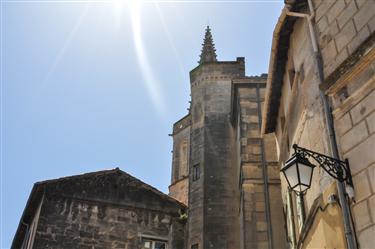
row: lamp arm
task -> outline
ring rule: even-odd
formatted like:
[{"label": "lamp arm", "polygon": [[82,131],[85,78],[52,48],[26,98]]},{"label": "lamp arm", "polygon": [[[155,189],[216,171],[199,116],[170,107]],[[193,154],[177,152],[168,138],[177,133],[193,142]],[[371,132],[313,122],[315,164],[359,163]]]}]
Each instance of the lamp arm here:
[{"label": "lamp arm", "polygon": [[352,185],[351,173],[350,170],[348,160],[343,161],[321,154],[317,152],[306,149],[298,146],[299,145],[294,144],[292,148],[296,151],[294,152],[304,158],[313,158],[318,164],[321,167],[331,176],[341,182],[347,181],[346,182],[351,185]]}]

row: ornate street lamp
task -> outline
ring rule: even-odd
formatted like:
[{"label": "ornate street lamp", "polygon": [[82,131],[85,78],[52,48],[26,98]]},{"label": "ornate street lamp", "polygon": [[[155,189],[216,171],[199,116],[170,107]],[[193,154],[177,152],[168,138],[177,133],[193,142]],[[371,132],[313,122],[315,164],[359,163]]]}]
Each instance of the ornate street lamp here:
[{"label": "ornate street lamp", "polygon": [[287,181],[290,188],[299,194],[303,194],[306,190],[310,188],[313,171],[315,165],[308,160],[311,158],[331,176],[335,179],[341,182],[346,182],[352,187],[352,180],[348,160],[343,161],[306,149],[295,144],[293,145],[294,153],[291,158],[287,160],[284,166],[281,170],[283,173]]}]

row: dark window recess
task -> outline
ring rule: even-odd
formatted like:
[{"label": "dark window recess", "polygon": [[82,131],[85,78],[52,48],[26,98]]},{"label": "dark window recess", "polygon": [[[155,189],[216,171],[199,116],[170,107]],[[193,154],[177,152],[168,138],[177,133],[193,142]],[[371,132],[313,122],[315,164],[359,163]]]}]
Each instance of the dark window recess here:
[{"label": "dark window recess", "polygon": [[288,69],[289,79],[290,89],[294,88],[293,87],[294,80],[295,76],[295,71],[294,69],[290,69],[289,71]]},{"label": "dark window recess", "polygon": [[304,64],[302,64],[299,71],[299,78],[300,84],[302,84],[305,78]]},{"label": "dark window recess", "polygon": [[192,169],[192,180],[195,181],[199,179],[200,177],[200,164],[195,164]]},{"label": "dark window recess", "polygon": [[198,249],[199,247],[199,245],[197,244],[195,244],[191,246],[191,249]]}]

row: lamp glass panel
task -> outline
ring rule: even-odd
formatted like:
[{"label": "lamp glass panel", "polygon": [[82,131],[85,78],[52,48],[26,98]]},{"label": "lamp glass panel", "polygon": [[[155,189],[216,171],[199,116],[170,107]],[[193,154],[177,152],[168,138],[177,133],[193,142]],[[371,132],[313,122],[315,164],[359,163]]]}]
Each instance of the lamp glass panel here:
[{"label": "lamp glass panel", "polygon": [[310,185],[310,181],[312,174],[312,172],[313,168],[311,166],[303,164],[304,163],[298,163],[300,178],[301,184]]},{"label": "lamp glass panel", "polygon": [[294,164],[283,172],[286,172],[284,173],[289,182],[291,188],[292,188],[299,183],[298,178],[297,169],[296,164]]},{"label": "lamp glass panel", "polygon": [[300,185],[295,188],[296,191],[298,192],[302,192],[306,190],[307,188],[308,190],[308,187],[300,184]]}]

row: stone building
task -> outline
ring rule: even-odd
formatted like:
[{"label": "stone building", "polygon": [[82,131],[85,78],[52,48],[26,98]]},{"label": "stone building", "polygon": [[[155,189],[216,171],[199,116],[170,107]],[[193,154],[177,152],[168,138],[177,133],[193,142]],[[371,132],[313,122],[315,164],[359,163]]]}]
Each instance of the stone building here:
[{"label": "stone building", "polygon": [[[257,76],[245,76],[245,58],[239,57],[234,61],[218,61],[211,31],[207,27],[198,66],[190,72],[191,101],[188,114],[173,125],[173,149],[171,183],[168,196],[118,169],[91,173],[36,183],[31,193],[13,242],[12,248],[73,248],[183,249],[324,248],[375,248],[375,155],[374,151],[375,95],[375,49],[375,0],[285,0],[286,4],[275,27],[268,73]],[[285,178],[280,176],[280,170],[293,153],[293,144],[340,159],[348,158],[353,178],[353,185],[337,182],[319,166],[315,168],[310,189],[298,197],[290,189]],[[353,186],[355,195],[345,194],[345,186],[348,192]]]},{"label": "stone building", "polygon": [[210,29],[207,27],[200,57],[199,65],[190,72],[191,102],[189,113],[173,125],[173,148],[172,181],[169,188],[171,196],[188,205],[187,240],[187,249],[218,248],[222,249],[243,248],[284,248],[286,244],[280,192],[280,178],[275,153],[276,147],[274,141],[260,138],[261,116],[266,84],[267,76],[245,77],[245,61],[241,56],[235,61],[218,61]]},{"label": "stone building", "polygon": [[152,187],[118,169],[108,170],[50,180],[36,183],[33,188],[12,244],[12,249],[50,248],[57,249],[93,249],[123,248],[136,249],[164,249],[169,248],[184,249],[185,220],[180,216],[185,212],[186,206]]},{"label": "stone building", "polygon": [[[303,198],[298,197],[290,190],[284,177],[281,178],[283,204],[287,220],[287,235],[290,248],[375,248],[375,155],[374,151],[375,139],[374,131],[375,117],[375,79],[374,75],[375,65],[374,33],[375,27],[375,2],[371,0],[327,0],[297,1],[287,0],[274,31],[271,56],[263,116],[262,133],[272,137],[276,140],[277,148],[276,156],[280,168],[293,153],[292,145],[295,144],[343,160],[348,158],[354,185],[354,197],[350,195],[350,184],[345,184],[348,192],[319,166],[315,168],[310,189],[304,194]],[[346,214],[345,207],[350,208]]]}]

